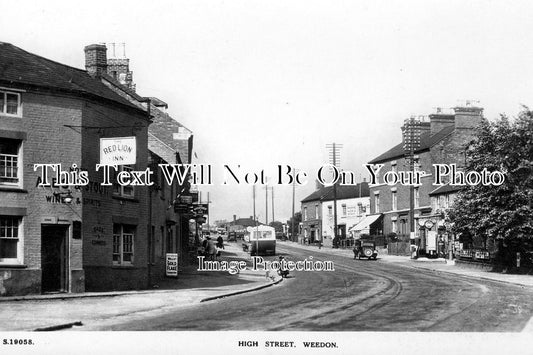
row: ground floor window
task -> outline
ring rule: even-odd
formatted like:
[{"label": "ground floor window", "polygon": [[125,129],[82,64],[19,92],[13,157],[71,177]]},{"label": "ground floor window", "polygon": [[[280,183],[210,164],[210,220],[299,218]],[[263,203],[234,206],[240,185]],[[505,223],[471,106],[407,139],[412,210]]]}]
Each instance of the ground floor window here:
[{"label": "ground floor window", "polygon": [[22,256],[21,244],[22,234],[22,227],[21,229],[22,218],[17,216],[0,216],[0,263],[6,263],[21,262]]},{"label": "ground floor window", "polygon": [[113,224],[113,264],[118,265],[130,265],[133,263],[134,251],[134,244],[135,226],[129,225],[117,224]]}]

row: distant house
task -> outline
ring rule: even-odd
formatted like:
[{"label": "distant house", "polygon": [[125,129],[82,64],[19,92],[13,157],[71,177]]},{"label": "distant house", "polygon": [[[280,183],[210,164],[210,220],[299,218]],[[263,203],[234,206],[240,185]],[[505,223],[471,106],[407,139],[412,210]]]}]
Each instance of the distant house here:
[{"label": "distant house", "polygon": [[245,232],[247,227],[252,227],[260,225],[263,225],[263,223],[253,219],[253,215],[248,218],[238,218],[234,215],[233,217],[233,221],[230,222],[226,224],[228,232],[246,233]]},{"label": "distant house", "polygon": [[[301,240],[311,243],[320,242],[325,246],[332,246],[335,233],[334,229],[335,221],[334,191],[333,186],[326,187],[322,186],[301,201],[302,225]],[[367,182],[363,182],[359,184],[347,186],[339,185],[336,186],[337,227],[337,235],[342,239],[346,239],[349,235],[349,229],[359,223],[370,211],[369,190],[369,186]]]}]

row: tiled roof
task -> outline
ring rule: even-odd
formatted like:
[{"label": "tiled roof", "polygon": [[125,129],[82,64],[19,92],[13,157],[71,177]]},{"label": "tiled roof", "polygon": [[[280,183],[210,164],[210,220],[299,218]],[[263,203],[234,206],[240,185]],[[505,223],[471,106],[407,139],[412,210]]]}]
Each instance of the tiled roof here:
[{"label": "tiled roof", "polygon": [[[364,182],[359,184],[353,185],[337,185],[336,192],[336,198],[339,200],[344,199],[364,197],[370,196],[368,182]],[[333,185],[326,187],[322,187],[318,190],[315,191],[301,201],[302,203],[306,202],[315,201],[330,201],[334,199]]]},{"label": "tiled roof", "polygon": [[65,65],[28,52],[21,49],[8,43],[0,42],[0,83],[11,86],[43,88],[96,97],[113,101],[122,105],[137,109],[137,107],[108,88],[100,81],[90,76],[86,71]]},{"label": "tiled roof", "polygon": [[230,225],[241,225],[245,227],[254,226],[257,224],[258,225],[262,225],[264,224],[258,221],[257,222],[253,220],[252,218],[240,218],[233,221],[229,222]]},{"label": "tiled roof", "polygon": [[[454,126],[447,126],[438,132],[432,135],[430,132],[425,132],[421,134],[420,139],[420,148],[414,152],[417,153],[427,150],[434,145],[443,139],[454,131]],[[373,159],[368,164],[373,164],[380,163],[403,157],[404,156],[403,143],[398,144],[384,153]]]}]

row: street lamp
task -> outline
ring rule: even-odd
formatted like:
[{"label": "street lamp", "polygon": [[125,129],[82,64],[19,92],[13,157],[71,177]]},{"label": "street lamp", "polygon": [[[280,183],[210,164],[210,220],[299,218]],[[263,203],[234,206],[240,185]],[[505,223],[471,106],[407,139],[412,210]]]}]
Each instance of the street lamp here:
[{"label": "street lamp", "polygon": [[74,199],[70,190],[66,191],[68,192],[54,192],[53,194],[56,199],[60,199],[62,203],[71,204],[73,200]]}]

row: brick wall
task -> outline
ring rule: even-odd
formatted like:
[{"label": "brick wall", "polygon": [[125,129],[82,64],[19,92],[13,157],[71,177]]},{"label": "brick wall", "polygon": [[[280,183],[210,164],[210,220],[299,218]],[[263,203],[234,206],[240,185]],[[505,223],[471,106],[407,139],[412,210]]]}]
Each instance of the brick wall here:
[{"label": "brick wall", "polygon": [[[23,270],[0,266],[1,295],[35,293],[41,291],[41,229],[44,218],[51,218],[66,226],[68,235],[69,292],[82,292],[86,290],[97,290],[142,288],[147,286],[147,231],[148,200],[146,187],[135,187],[135,199],[118,199],[113,197],[111,187],[101,187],[102,175],[94,171],[99,159],[99,138],[104,137],[137,136],[137,159],[136,170],[144,170],[147,165],[147,123],[144,113],[123,108],[118,105],[111,105],[64,95],[28,92],[22,93],[23,117],[1,117],[0,130],[26,133],[22,148],[23,180],[23,190],[13,191],[0,190],[0,208],[26,208],[26,215],[23,219]],[[36,187],[40,173],[33,170],[34,163],[60,163],[65,171],[74,163],[88,171],[91,184],[81,188]],[[133,265],[129,267],[114,267],[112,260],[112,245],[113,222],[122,220],[136,224]],[[53,198],[53,192],[66,192],[69,188],[75,200],[70,205]],[[82,239],[72,239],[73,221],[82,221]],[[123,127],[119,128],[90,129],[82,127]]]},{"label": "brick wall", "polygon": [[[91,127],[114,127],[101,130],[93,129],[84,129],[82,135],[82,143],[83,149],[82,164],[89,172],[89,178],[95,188],[88,188],[84,189],[83,232],[83,243],[84,266],[86,277],[86,289],[90,291],[104,290],[109,288],[118,289],[143,288],[147,286],[148,238],[148,186],[134,186],[134,198],[122,198],[114,194],[111,186],[100,186],[103,179],[103,172],[95,169],[99,161],[99,143],[101,138],[135,136],[137,145],[137,155],[134,170],[144,171],[147,166],[148,150],[147,125],[145,113],[134,112],[117,107],[102,105],[95,102],[88,102],[84,105],[83,114],[83,125]],[[113,265],[113,225],[115,224],[135,225],[134,246],[134,253],[132,265]]]},{"label": "brick wall", "polygon": [[71,189],[74,200],[70,206],[53,198],[53,192],[65,192],[68,188],[50,187],[36,187],[40,172],[32,170],[35,163],[61,163],[63,169],[68,169],[71,164],[81,162],[81,148],[80,129],[66,126],[80,126],[82,104],[79,100],[57,95],[47,95],[25,92],[21,96],[23,107],[23,117],[3,117],[0,121],[0,129],[25,132],[26,136],[22,148],[23,180],[23,191],[14,192],[0,191],[0,207],[21,207],[26,209],[27,213],[23,220],[22,241],[24,245],[23,262],[25,269],[17,271],[0,267],[0,273],[10,274],[9,281],[4,282],[6,294],[21,294],[41,292],[41,220],[46,217],[55,217],[61,223],[68,227],[68,243],[70,259],[69,290],[73,292],[83,292],[82,247],[82,239],[72,239],[72,221],[80,221],[82,213],[80,190]]}]

